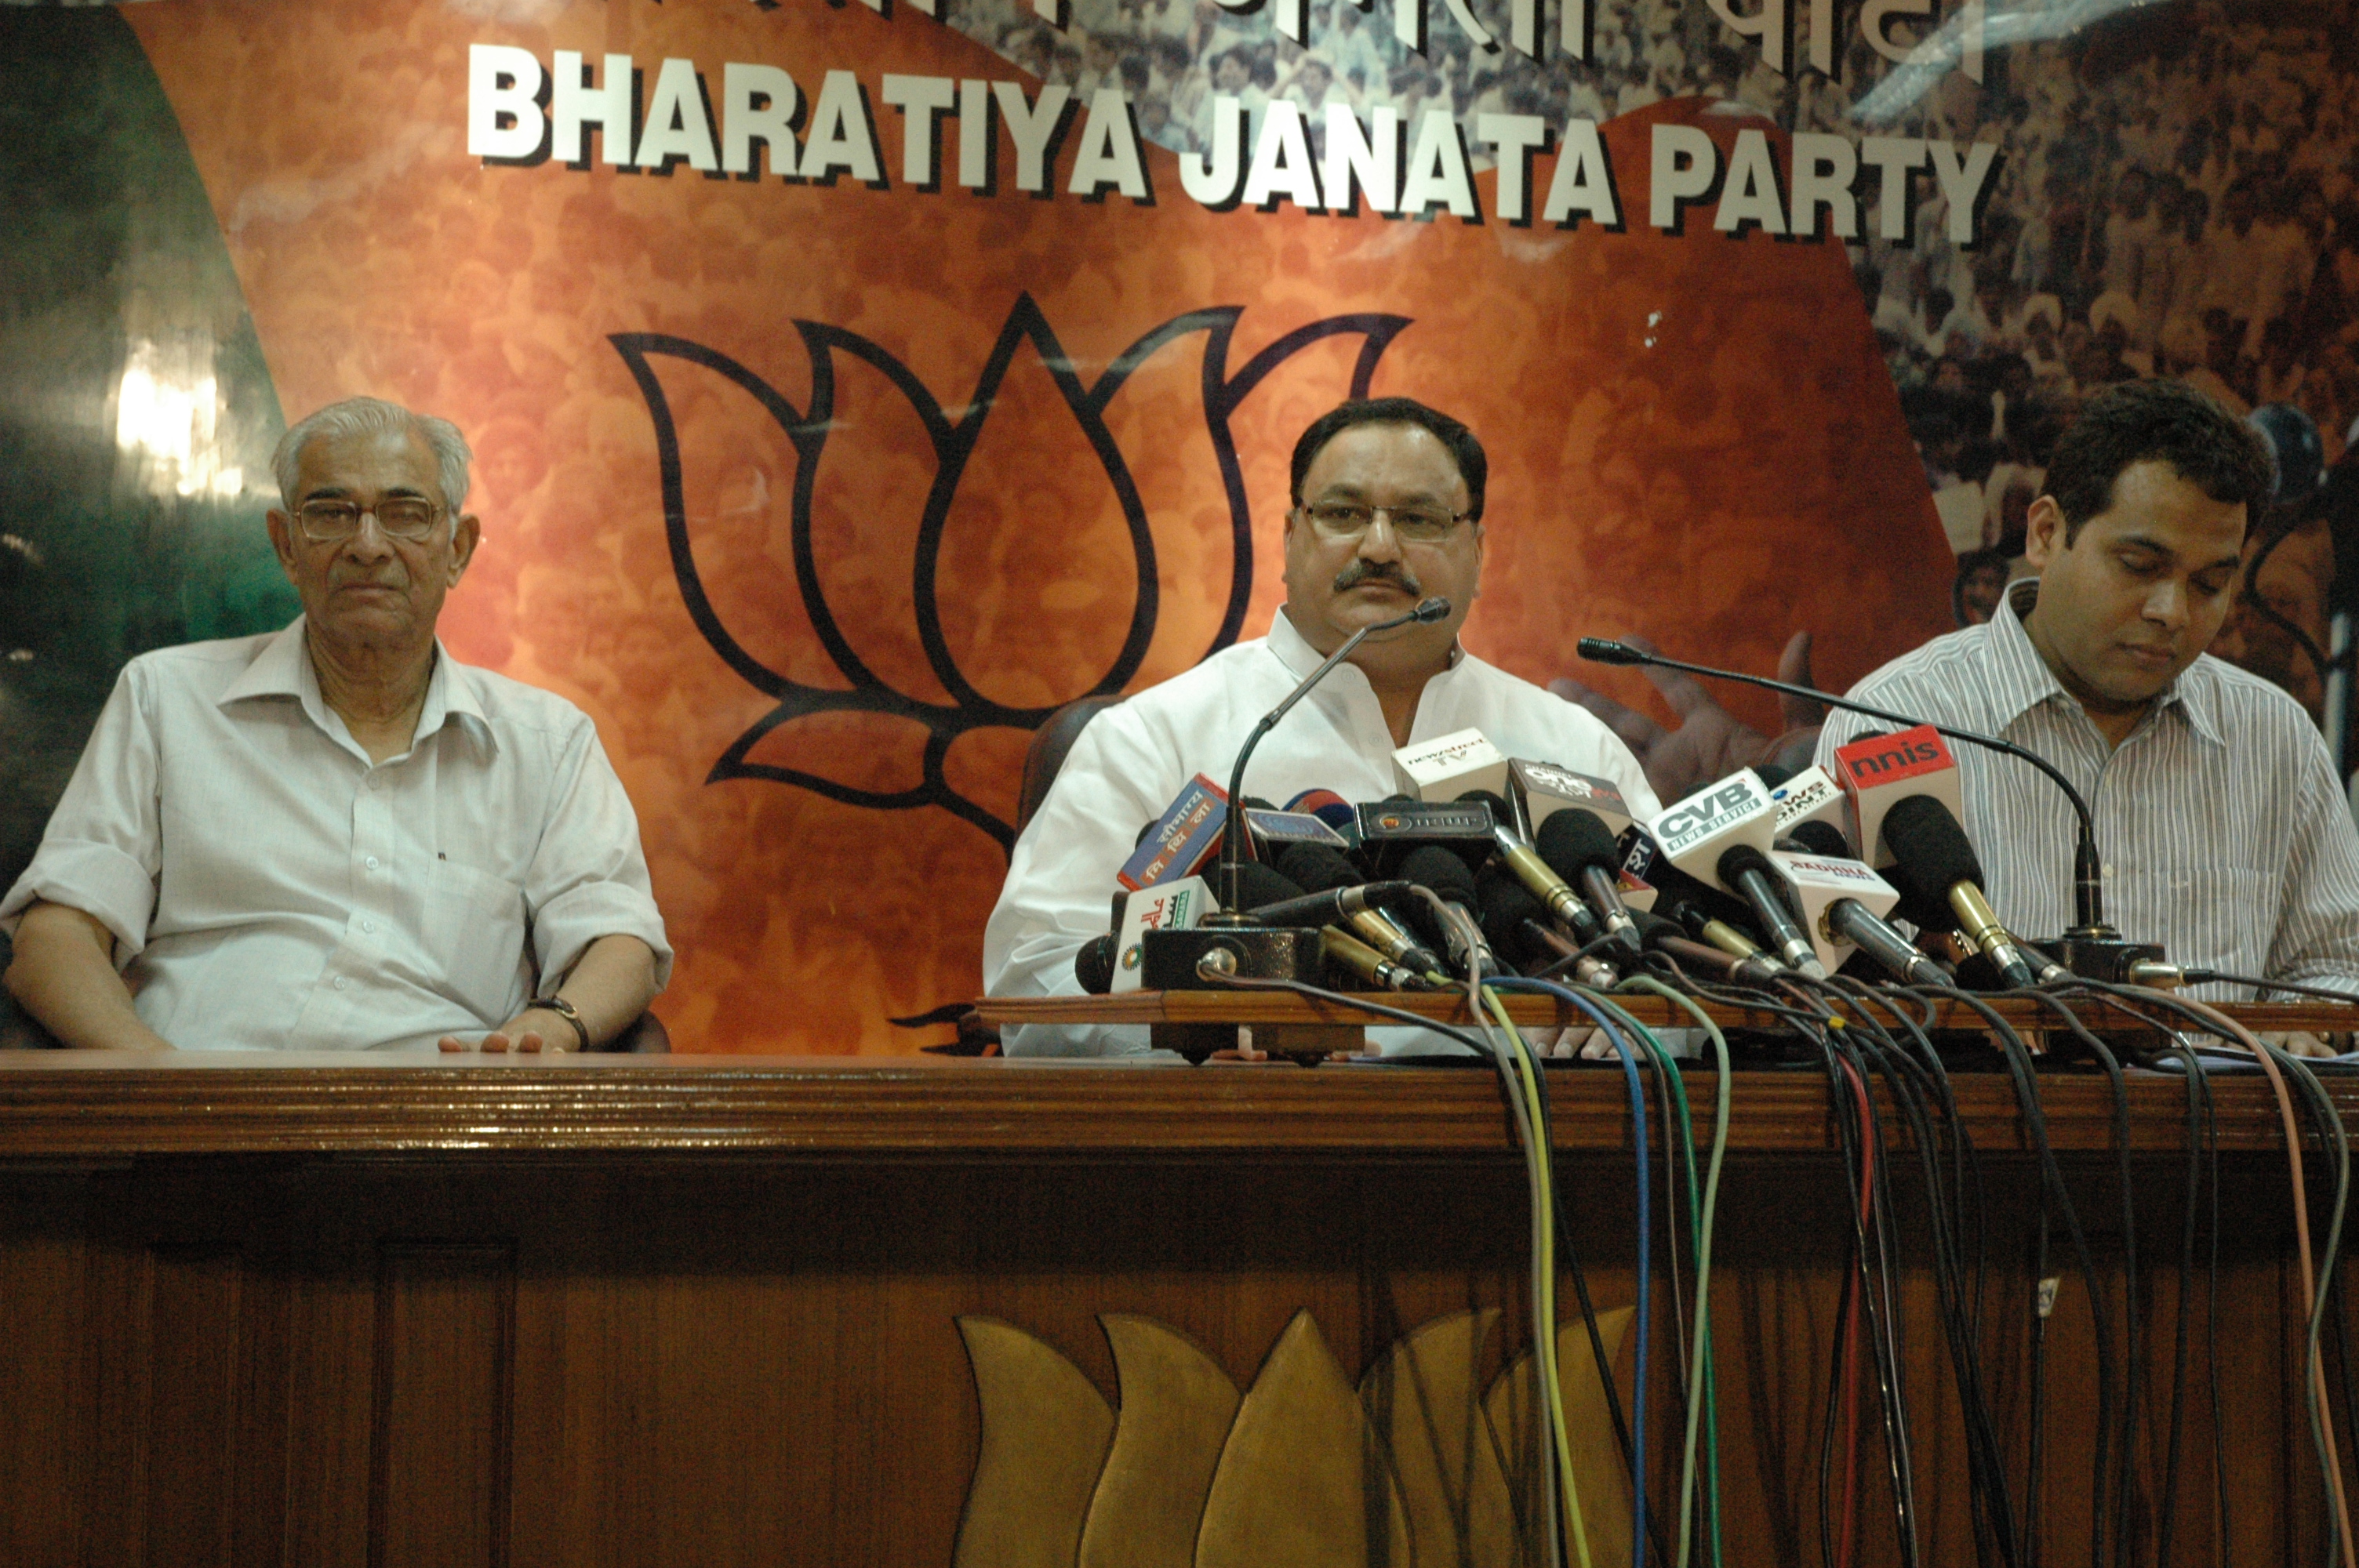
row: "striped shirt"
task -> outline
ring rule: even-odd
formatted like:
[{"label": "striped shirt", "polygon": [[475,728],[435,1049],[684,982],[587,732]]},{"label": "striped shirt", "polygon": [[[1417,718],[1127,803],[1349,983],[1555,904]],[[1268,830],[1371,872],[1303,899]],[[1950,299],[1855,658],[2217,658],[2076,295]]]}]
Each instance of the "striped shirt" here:
[{"label": "striped shirt", "polygon": [[[2359,989],[2359,835],[2319,731],[2296,702],[2277,687],[2206,654],[2179,676],[2119,747],[2114,749],[2045,664],[2022,624],[2038,585],[2017,583],[1990,623],[1946,634],[1872,673],[1848,694],[1856,700],[1928,720],[1998,736],[2044,757],[2075,784],[2092,807],[2103,867],[2106,918],[2130,940],[2163,944],[2168,960],[2187,967]],[[2060,790],[2026,762],[1967,743],[1953,743],[1964,806],[1963,825],[1985,871],[1985,889],[2001,921],[2020,937],[2052,938],[2071,924],[2076,816]],[[1834,749],[1886,724],[1837,711],[1821,735],[1817,760],[1830,767]],[[2208,986],[2192,993],[2212,1000],[2250,1000],[2251,988]]]}]

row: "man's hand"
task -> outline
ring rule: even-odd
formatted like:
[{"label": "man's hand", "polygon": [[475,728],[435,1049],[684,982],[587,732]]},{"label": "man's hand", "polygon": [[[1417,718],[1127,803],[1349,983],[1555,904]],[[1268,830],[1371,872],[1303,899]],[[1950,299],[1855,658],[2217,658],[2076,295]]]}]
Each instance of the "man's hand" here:
[{"label": "man's hand", "polygon": [[574,1031],[561,1015],[544,1009],[528,1009],[472,1045],[454,1034],[442,1036],[438,1048],[446,1054],[476,1050],[491,1054],[504,1054],[513,1050],[524,1054],[564,1052],[578,1040]]},{"label": "man's hand", "polygon": [[2329,1057],[2347,1052],[2352,1046],[2349,1034],[2320,1034],[2306,1031],[2288,1032],[2262,1032],[2259,1038],[2298,1057]]},{"label": "man's hand", "polygon": [[[1591,710],[1632,749],[1658,796],[1668,804],[1743,768],[1771,762],[1795,769],[1808,764],[1825,715],[1824,705],[1779,694],[1780,713],[1788,729],[1774,738],[1752,730],[1719,705],[1700,682],[1685,674],[1646,666],[1645,671],[1681,721],[1676,730],[1667,730],[1647,716],[1593,691],[1568,676],[1550,681],[1548,689]],[[1781,654],[1777,678],[1788,684],[1814,686],[1810,665],[1810,633],[1797,632]],[[1620,640],[1649,653],[1660,651],[1648,640],[1633,634]]]}]

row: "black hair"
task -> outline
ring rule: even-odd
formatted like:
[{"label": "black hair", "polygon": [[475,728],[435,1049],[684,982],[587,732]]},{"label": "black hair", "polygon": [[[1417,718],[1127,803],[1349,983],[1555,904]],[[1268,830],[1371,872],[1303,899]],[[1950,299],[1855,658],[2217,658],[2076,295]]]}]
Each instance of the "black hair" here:
[{"label": "black hair", "polygon": [[2066,546],[2073,544],[2082,524],[2111,507],[2118,476],[2134,463],[2162,460],[2215,502],[2245,504],[2251,515],[2267,503],[2274,486],[2274,460],[2260,436],[2208,395],[2179,381],[2158,379],[2116,384],[2088,401],[2070,427],[2057,439],[2044,484],[2064,515]]},{"label": "black hair", "polygon": [[1313,422],[1299,437],[1293,449],[1289,492],[1294,503],[1300,504],[1302,483],[1315,458],[1332,439],[1348,428],[1369,424],[1409,424],[1430,432],[1449,450],[1469,493],[1468,518],[1479,522],[1484,514],[1488,460],[1481,442],[1465,425],[1410,397],[1389,397],[1345,402]]}]

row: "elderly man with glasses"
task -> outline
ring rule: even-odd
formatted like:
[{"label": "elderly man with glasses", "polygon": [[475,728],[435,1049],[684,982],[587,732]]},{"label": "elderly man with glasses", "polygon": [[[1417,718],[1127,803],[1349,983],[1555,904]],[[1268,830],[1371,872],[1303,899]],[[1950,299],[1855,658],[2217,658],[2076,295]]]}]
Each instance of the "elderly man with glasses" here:
[{"label": "elderly man with glasses", "polygon": [[605,1043],[642,1015],[671,966],[631,806],[587,716],[561,697],[453,661],[434,636],[439,613],[478,547],[479,520],[464,511],[471,452],[456,427],[370,398],[324,408],[289,429],[273,461],[285,509],[268,513],[270,538],[304,610],[282,633],[151,652],[125,667],[30,865],[0,904],[16,949],[5,982],[23,1008],[67,1045],[89,1047],[346,1049],[439,1043],[446,1049],[576,1049]]},{"label": "elderly man with glasses", "polygon": [[[1361,627],[1398,617],[1430,595],[1451,601],[1446,618],[1371,636],[1257,747],[1244,781],[1248,795],[1282,802],[1307,789],[1328,788],[1351,800],[1376,800],[1395,793],[1394,750],[1474,728],[1511,756],[1548,761],[1613,783],[1639,814],[1658,807],[1637,759],[1588,711],[1467,654],[1457,638],[1480,588],[1487,461],[1480,442],[1462,423],[1408,397],[1346,403],[1313,423],[1295,444],[1284,536],[1287,598],[1264,638],[1239,643],[1099,715],[1077,738],[1047,798],[1015,846],[1007,879],[985,932],[984,984],[992,996],[1071,994],[1081,989],[1072,963],[1081,947],[1107,929],[1109,894],[1137,835],[1198,773],[1225,784],[1236,753],[1253,725]],[[1034,1026],[1003,1032],[1009,1054],[1122,1054],[1147,1049],[1146,1028]]]}]

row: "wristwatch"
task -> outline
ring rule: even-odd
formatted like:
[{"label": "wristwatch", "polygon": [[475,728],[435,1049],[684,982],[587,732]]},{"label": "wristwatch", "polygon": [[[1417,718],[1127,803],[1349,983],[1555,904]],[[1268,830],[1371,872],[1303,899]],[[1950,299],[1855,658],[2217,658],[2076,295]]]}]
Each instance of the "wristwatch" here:
[{"label": "wristwatch", "polygon": [[529,1000],[526,1011],[548,1011],[560,1016],[570,1024],[577,1035],[581,1051],[587,1052],[591,1047],[590,1034],[586,1025],[572,1003],[560,995],[552,994]]}]

